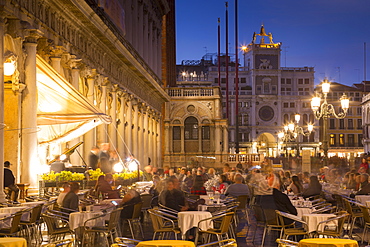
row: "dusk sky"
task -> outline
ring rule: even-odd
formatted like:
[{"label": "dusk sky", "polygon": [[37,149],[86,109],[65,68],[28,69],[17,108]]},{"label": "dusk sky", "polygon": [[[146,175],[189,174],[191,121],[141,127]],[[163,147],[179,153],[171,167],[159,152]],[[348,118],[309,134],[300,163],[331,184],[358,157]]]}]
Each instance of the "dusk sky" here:
[{"label": "dusk sky", "polygon": [[[239,12],[239,42],[240,46],[251,43],[253,32],[259,33],[262,23],[265,27],[266,33],[272,32],[274,43],[282,42],[281,67],[301,67],[306,66],[315,68],[315,83],[317,84],[326,76],[329,80],[349,85],[364,81],[364,43],[366,42],[367,73],[366,78],[370,81],[370,0],[310,0],[306,1],[288,0],[275,1],[271,0],[259,1],[238,0]],[[217,18],[221,17],[221,52],[225,52],[225,0],[176,0],[176,35],[177,65],[183,60],[200,60],[205,53],[217,53]],[[235,17],[235,0],[230,0],[229,5],[229,52],[235,53],[234,29]],[[239,53],[239,60],[243,54]]]}]

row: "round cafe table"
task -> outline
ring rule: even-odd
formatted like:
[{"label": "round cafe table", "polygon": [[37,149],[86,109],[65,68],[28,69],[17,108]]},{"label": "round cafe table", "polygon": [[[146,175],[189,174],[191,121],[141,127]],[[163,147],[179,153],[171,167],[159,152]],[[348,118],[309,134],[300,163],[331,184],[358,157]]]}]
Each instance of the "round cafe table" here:
[{"label": "round cafe table", "polygon": [[298,247],[335,247],[358,247],[358,242],[354,240],[349,239],[345,239],[325,238],[312,238],[310,239],[304,239],[300,241]]},{"label": "round cafe table", "polygon": [[0,238],[0,247],[27,247],[27,243],[26,239],[22,238],[14,237],[4,237]]},{"label": "round cafe table", "polygon": [[149,241],[144,241],[140,242],[135,246],[140,247],[162,247],[166,246],[185,247],[195,247],[195,246],[194,242],[181,240],[153,240]]}]

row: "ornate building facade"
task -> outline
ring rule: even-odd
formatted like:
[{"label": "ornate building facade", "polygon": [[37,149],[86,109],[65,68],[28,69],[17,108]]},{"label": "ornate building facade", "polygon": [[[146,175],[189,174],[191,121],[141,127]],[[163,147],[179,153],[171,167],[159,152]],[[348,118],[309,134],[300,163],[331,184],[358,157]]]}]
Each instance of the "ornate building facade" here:
[{"label": "ornate building facade", "polygon": [[[91,147],[102,142],[109,142],[123,160],[131,153],[143,164],[150,162],[155,165],[162,165],[162,108],[164,103],[170,100],[164,89],[162,78],[162,55],[175,44],[170,38],[162,47],[163,35],[175,35],[166,31],[171,31],[173,18],[166,18],[166,14],[174,10],[174,1],[160,0],[125,1],[77,0],[6,0],[1,2],[1,17],[0,34],[2,38],[0,57],[5,59],[0,61],[7,68],[9,64],[15,66],[15,71],[11,74],[4,73],[5,86],[2,90],[5,96],[0,102],[4,106],[0,118],[2,125],[0,143],[4,152],[0,156],[0,167],[6,159],[15,165],[14,170],[18,182],[30,183],[33,188],[37,183],[37,176],[53,154],[60,154],[63,150],[81,142],[85,143],[77,148],[79,152],[86,161]],[[84,162],[76,155],[70,155],[72,165],[80,165]],[[168,60],[175,61],[172,57],[166,55]],[[166,73],[166,78],[172,77]]]},{"label": "ornate building facade", "polygon": [[[280,63],[281,59],[281,43],[274,43],[271,32],[267,35],[262,25],[260,33],[254,34],[252,42],[244,48],[241,64],[238,68],[238,86],[239,92],[237,105],[235,94],[235,76],[236,62],[229,57],[228,73],[226,73],[226,55],[222,53],[218,62],[217,54],[206,54],[200,61],[183,61],[182,65],[177,65],[177,85],[182,87],[190,82],[195,85],[201,85],[220,86],[222,95],[222,107],[223,119],[228,119],[228,128],[229,158],[236,162],[244,160],[246,154],[260,154],[265,156],[274,157],[284,154],[297,155],[296,145],[299,141],[299,150],[310,149],[313,156],[317,151],[319,135],[317,126],[309,137],[299,136],[296,142],[282,144],[278,137],[278,133],[282,131],[284,125],[294,121],[294,114],[301,113],[301,119],[299,124],[305,128],[308,124],[315,122],[310,106],[310,102],[314,89],[314,67],[282,67]],[[237,143],[239,147],[239,161],[234,157]],[[238,122],[238,134],[235,130]],[[236,107],[238,107],[238,114],[236,117]],[[220,62],[220,77],[218,66]]]}]

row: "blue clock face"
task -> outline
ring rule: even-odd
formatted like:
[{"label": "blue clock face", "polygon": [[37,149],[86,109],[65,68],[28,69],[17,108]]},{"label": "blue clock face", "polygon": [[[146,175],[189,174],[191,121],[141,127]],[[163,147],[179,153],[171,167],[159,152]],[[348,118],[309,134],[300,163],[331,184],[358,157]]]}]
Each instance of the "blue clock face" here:
[{"label": "blue clock face", "polygon": [[259,109],[259,118],[264,121],[271,121],[273,119],[274,115],[274,110],[269,106],[264,106]]}]

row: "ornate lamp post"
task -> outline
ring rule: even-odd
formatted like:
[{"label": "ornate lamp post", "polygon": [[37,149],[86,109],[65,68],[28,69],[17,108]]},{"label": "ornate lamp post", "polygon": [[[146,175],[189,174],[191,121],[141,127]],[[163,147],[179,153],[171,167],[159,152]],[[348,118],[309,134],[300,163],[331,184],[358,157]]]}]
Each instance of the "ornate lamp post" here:
[{"label": "ornate lamp post", "polygon": [[330,83],[326,78],[321,85],[322,86],[323,101],[321,104],[322,95],[317,94],[312,98],[311,103],[311,107],[314,113],[316,119],[323,119],[323,124],[322,133],[323,137],[322,140],[323,146],[322,146],[324,153],[324,161],[323,159],[324,166],[328,166],[328,138],[327,134],[328,126],[328,119],[331,115],[338,119],[342,119],[346,117],[347,112],[349,108],[349,98],[344,94],[340,97],[342,111],[337,114],[335,111],[335,107],[331,104],[327,104],[327,95],[330,89]]},{"label": "ornate lamp post", "polygon": [[296,113],[298,114],[295,114],[295,122],[289,123],[290,124],[284,126],[284,131],[278,133],[278,137],[285,142],[290,142],[296,140],[297,144],[297,154],[299,157],[299,147],[298,136],[300,135],[305,136],[309,136],[311,133],[313,129],[313,125],[308,123],[307,130],[304,130],[303,127],[302,127],[298,125],[300,120],[300,114]]}]

